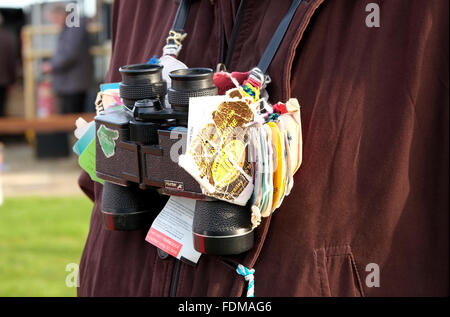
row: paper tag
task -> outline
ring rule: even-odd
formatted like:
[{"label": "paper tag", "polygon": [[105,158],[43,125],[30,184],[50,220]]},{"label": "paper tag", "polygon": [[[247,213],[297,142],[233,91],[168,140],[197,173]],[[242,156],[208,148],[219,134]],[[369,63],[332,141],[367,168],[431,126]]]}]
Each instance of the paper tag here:
[{"label": "paper tag", "polygon": [[167,82],[167,86],[171,88],[171,78],[169,77],[169,73],[175,70],[183,69],[187,69],[188,67],[182,62],[172,56],[168,55],[165,55],[160,57],[159,62],[163,67],[162,72],[162,78]]},{"label": "paper tag", "polygon": [[179,197],[171,196],[166,204],[154,221],[147,235],[145,240],[150,243],[169,254],[191,265],[195,265],[202,254],[196,251],[193,246],[192,226],[195,207],[195,200]]},{"label": "paper tag", "polygon": [[[159,64],[163,66],[162,73],[162,77],[167,83],[167,87],[171,87],[171,79],[168,74],[172,71],[182,69],[187,69],[188,67],[183,63],[174,57],[173,57],[169,55],[163,55],[165,56],[161,56],[159,60]],[[165,99],[166,105],[170,108],[170,104],[168,100],[168,94],[166,94]]]},{"label": "paper tag", "polygon": [[88,123],[81,117],[80,117],[75,121],[76,128],[74,132],[75,137],[78,139],[80,139],[82,135],[86,132]]},{"label": "paper tag", "polygon": [[104,180],[101,179],[96,176],[96,141],[94,137],[91,142],[89,144],[84,150],[79,157],[79,163],[80,167],[86,171],[89,175],[93,181],[100,182],[98,183],[104,184]]}]

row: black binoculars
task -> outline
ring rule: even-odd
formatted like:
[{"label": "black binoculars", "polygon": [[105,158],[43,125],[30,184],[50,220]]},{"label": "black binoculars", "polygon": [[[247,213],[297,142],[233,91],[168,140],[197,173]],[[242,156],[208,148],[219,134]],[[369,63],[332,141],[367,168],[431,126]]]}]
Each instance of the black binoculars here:
[{"label": "black binoculars", "polygon": [[[213,71],[208,68],[194,68],[177,70],[170,73],[171,87],[167,89],[167,84],[162,78],[162,66],[149,64],[126,65],[119,69],[123,79],[119,85],[121,97],[125,106],[123,109],[106,112],[95,117],[96,127],[96,175],[105,181],[103,189],[102,214],[104,225],[111,230],[129,230],[148,229],[154,219],[166,203],[169,195],[180,196],[197,200],[192,229],[195,249],[201,253],[221,255],[239,254],[252,248],[254,237],[249,208],[232,204],[205,196],[196,180],[178,165],[177,157],[186,149],[189,98],[193,97],[217,95],[217,90],[213,82]],[[166,92],[170,107],[165,104]]]}]

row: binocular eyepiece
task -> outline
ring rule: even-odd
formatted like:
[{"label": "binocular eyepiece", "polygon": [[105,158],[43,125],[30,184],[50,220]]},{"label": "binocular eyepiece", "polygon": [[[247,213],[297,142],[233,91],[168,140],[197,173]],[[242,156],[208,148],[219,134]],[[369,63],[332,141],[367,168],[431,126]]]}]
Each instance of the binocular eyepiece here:
[{"label": "binocular eyepiece", "polygon": [[[216,201],[203,195],[199,184],[173,160],[170,153],[174,144],[180,140],[186,142],[187,131],[173,127],[187,127],[188,121],[189,98],[193,97],[217,95],[218,91],[213,82],[213,70],[208,68],[194,68],[177,70],[170,73],[171,85],[169,89],[162,77],[162,65],[137,64],[120,67],[122,81],[119,85],[120,95],[125,105],[130,110],[120,110],[102,114],[96,117],[96,175],[105,181],[103,189],[102,214],[104,226],[112,230],[131,230],[148,229],[154,219],[166,203],[169,195],[173,195],[196,199],[193,228],[194,248],[200,252],[211,254],[238,254],[249,250],[253,245],[253,232],[248,208],[231,204],[223,201]],[[166,92],[170,106],[165,104]],[[178,136],[174,140],[173,133],[176,129]]]},{"label": "binocular eyepiece", "polygon": [[162,72],[163,66],[151,64],[133,64],[120,67],[119,71],[122,77],[122,82],[120,82],[119,87],[120,95],[124,104],[129,108],[132,109],[136,101],[144,99],[158,99],[164,105],[164,98],[167,92],[167,85],[162,76]]},{"label": "binocular eyepiece", "polygon": [[211,69],[207,68],[193,68],[189,69],[182,69],[173,71],[168,75],[171,79],[171,86],[168,90],[168,100],[175,112],[176,111],[185,114],[186,119],[179,123],[187,126],[187,118],[189,102],[189,98],[193,97],[217,95],[218,90],[217,89],[213,82],[213,73]]}]

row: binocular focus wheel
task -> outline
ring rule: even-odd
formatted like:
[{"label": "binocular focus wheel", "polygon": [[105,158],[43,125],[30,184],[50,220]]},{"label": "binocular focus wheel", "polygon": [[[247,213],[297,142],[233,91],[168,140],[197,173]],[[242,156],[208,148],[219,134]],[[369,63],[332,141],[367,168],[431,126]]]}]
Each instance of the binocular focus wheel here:
[{"label": "binocular focus wheel", "polygon": [[216,95],[218,90],[215,86],[214,87],[210,87],[198,90],[189,91],[177,90],[170,88],[168,90],[168,100],[171,105],[189,105],[189,98],[192,97],[196,97],[209,96]]},{"label": "binocular focus wheel", "polygon": [[131,100],[139,100],[143,99],[160,97],[165,95],[167,91],[167,86],[166,82],[161,82],[159,83],[155,83],[151,85],[128,85],[124,83],[119,83],[120,93],[120,97]]},{"label": "binocular focus wheel", "polygon": [[193,232],[194,248],[198,251],[202,253],[214,255],[228,255],[239,254],[249,250],[253,247],[254,237],[254,231],[252,228],[250,210],[244,206],[240,206],[221,201],[197,201],[194,214],[193,227]]}]

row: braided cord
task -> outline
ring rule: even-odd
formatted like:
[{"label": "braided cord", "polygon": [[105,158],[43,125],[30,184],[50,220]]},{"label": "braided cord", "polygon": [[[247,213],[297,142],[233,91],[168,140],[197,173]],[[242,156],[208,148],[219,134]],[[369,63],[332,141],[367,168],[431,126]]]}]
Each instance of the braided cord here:
[{"label": "braided cord", "polygon": [[236,270],[236,271],[239,275],[243,276],[248,283],[247,292],[247,297],[254,297],[254,276],[255,270],[253,269],[249,269],[241,264],[239,264]]}]

